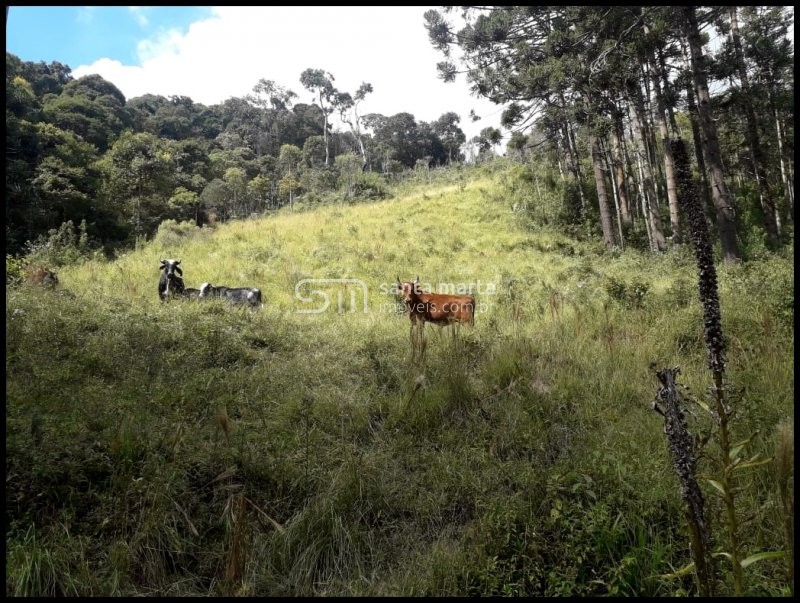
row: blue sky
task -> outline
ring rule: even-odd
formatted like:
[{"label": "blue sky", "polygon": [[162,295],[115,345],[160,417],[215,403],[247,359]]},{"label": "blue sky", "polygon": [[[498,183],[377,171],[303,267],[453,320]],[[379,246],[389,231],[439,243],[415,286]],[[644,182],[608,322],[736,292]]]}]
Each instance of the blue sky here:
[{"label": "blue sky", "polygon": [[[73,78],[97,73],[118,87],[127,99],[147,94],[188,96],[197,102],[209,105],[249,94],[260,79],[268,79],[297,93],[296,102],[312,103],[315,97],[298,82],[301,72],[308,68],[322,69],[334,75],[336,88],[354,93],[363,81],[373,84],[374,91],[359,108],[361,115],[372,112],[390,115],[408,111],[419,121],[431,122],[451,110],[462,116],[460,125],[469,139],[486,126],[498,127],[502,107],[472,96],[463,77],[447,85],[437,77],[436,63],[444,59],[428,40],[422,15],[429,7],[339,7],[218,7],[11,7],[7,24],[7,50],[27,61],[58,61],[71,67]],[[474,123],[468,118],[471,109],[484,118]]]},{"label": "blue sky", "polygon": [[137,61],[136,48],[139,41],[160,30],[175,28],[185,31],[191,22],[210,15],[210,9],[206,7],[91,7],[32,6],[28,7],[11,7],[8,18],[7,31],[7,50],[27,61],[58,61],[73,68],[93,62],[97,59],[105,57],[117,59],[126,64],[132,64]]}]

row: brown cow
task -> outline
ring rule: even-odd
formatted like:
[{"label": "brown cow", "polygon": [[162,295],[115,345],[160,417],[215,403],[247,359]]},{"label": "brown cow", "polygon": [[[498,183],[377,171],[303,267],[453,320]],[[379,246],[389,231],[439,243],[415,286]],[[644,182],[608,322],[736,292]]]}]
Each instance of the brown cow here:
[{"label": "brown cow", "polygon": [[455,323],[474,324],[475,299],[471,296],[465,295],[455,295],[428,293],[419,289],[419,278],[417,277],[414,282],[401,282],[398,276],[397,282],[413,325],[428,322],[440,325],[445,325]]},{"label": "brown cow", "polygon": [[59,281],[56,273],[40,266],[36,266],[27,271],[27,277],[29,282],[51,288],[57,287]]}]

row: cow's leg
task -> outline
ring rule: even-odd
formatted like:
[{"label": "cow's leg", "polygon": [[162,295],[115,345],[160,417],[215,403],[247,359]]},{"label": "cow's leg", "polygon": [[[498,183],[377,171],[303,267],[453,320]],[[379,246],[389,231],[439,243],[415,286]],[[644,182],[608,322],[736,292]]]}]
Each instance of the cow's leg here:
[{"label": "cow's leg", "polygon": [[411,337],[412,354],[411,358],[412,364],[419,360],[424,363],[424,360],[426,344],[424,330],[425,323],[421,320],[412,319],[412,324],[410,333]]},{"label": "cow's leg", "polygon": [[416,322],[412,317],[411,321],[410,330],[411,358],[412,365],[416,358],[416,352],[417,348],[416,341]]},{"label": "cow's leg", "polygon": [[457,322],[452,323],[452,328],[451,333],[454,340],[458,339],[459,333],[460,324]]},{"label": "cow's leg", "polygon": [[426,355],[427,341],[425,335],[425,324],[424,320],[419,320],[417,324],[418,331],[417,334],[417,342],[416,346],[419,360],[420,364],[424,366],[425,362]]}]

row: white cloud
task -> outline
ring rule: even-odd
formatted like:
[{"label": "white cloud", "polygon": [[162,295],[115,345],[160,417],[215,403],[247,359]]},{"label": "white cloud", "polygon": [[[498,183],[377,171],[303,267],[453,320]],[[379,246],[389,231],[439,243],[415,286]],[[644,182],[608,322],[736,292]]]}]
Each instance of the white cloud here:
[{"label": "white cloud", "polygon": [[146,7],[138,6],[129,6],[128,8],[130,12],[136,21],[139,26],[145,28],[148,24],[148,19],[144,12]]},{"label": "white cloud", "polygon": [[86,6],[79,9],[76,18],[76,22],[80,24],[87,25],[91,24],[93,20],[94,13],[97,7]]},{"label": "white cloud", "polygon": [[[139,43],[137,49],[140,65],[130,66],[106,58],[72,70],[75,78],[95,72],[113,83],[129,98],[145,94],[182,95],[207,105],[219,103],[233,96],[240,97],[248,94],[260,78],[269,79],[296,92],[299,102],[312,103],[313,95],[302,87],[298,79],[305,68],[318,68],[332,73],[337,89],[353,93],[363,81],[371,83],[375,91],[361,105],[363,113],[374,112],[390,115],[405,111],[413,114],[418,121],[433,121],[446,111],[455,111],[462,117],[461,126],[469,138],[488,125],[498,126],[501,108],[485,100],[471,97],[464,79],[448,85],[437,78],[436,63],[444,59],[429,43],[422,16],[427,7],[213,7],[212,17],[192,23],[184,34],[176,30],[164,31]],[[472,124],[467,116],[472,108],[485,119]]]},{"label": "white cloud", "polygon": [[180,53],[184,38],[180,31],[176,29],[159,32],[155,37],[146,39],[141,41],[137,44],[137,56],[141,64],[151,61],[156,61],[161,57],[173,56]]}]

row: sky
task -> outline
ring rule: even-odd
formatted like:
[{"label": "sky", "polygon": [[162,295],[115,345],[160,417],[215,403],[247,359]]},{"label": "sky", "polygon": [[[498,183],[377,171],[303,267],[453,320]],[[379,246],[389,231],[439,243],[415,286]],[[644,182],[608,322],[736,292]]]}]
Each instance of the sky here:
[{"label": "sky", "polygon": [[[359,114],[380,113],[389,116],[403,111],[413,114],[417,121],[431,122],[450,110],[461,115],[460,126],[469,140],[487,126],[498,127],[503,107],[471,95],[463,74],[453,83],[443,83],[437,76],[436,64],[445,58],[429,42],[422,14],[431,7],[94,7],[11,7],[7,20],[7,50],[26,61],[57,61],[70,67],[74,78],[96,73],[117,86],[128,99],[147,94],[188,96],[195,102],[209,105],[249,94],[260,79],[268,79],[297,93],[296,102],[312,103],[315,96],[300,85],[299,76],[307,67],[331,72],[337,89],[353,94],[363,81],[372,84],[374,91],[359,105]],[[483,118],[475,123],[469,117],[470,109]]]}]

